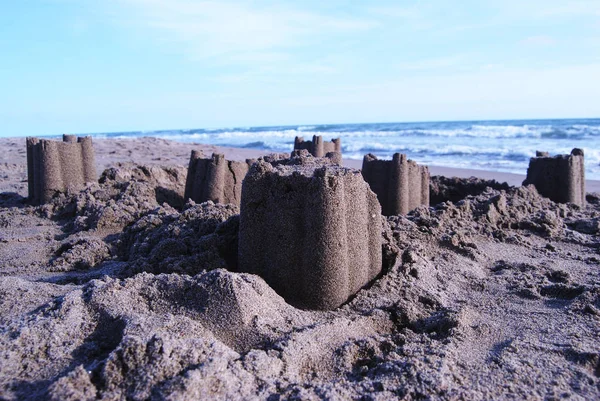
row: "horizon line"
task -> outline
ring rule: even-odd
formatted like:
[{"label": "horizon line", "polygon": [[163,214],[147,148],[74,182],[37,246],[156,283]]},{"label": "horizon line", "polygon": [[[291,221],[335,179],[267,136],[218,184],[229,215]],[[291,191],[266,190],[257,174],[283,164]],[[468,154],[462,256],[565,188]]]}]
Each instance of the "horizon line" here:
[{"label": "horizon line", "polygon": [[231,126],[209,127],[181,128],[167,128],[115,131],[76,132],[70,132],[66,131],[58,134],[28,135],[6,136],[0,135],[0,138],[19,138],[31,136],[42,137],[57,137],[65,134],[82,136],[85,135],[90,136],[106,134],[120,134],[145,132],[149,133],[158,132],[178,131],[207,130],[241,129],[264,128],[283,128],[300,127],[323,126],[363,125],[382,124],[417,124],[450,123],[499,122],[549,121],[567,120],[600,120],[600,117],[568,117],[564,118],[528,118],[506,119],[468,119],[446,120],[397,121],[352,122],[348,123],[309,123],[293,124],[273,125],[243,125]]}]

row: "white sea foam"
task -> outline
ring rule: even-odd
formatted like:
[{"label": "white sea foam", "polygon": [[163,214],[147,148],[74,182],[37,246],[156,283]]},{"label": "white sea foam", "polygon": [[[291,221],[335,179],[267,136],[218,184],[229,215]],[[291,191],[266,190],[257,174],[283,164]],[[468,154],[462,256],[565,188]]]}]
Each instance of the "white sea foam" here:
[{"label": "white sea foam", "polygon": [[537,139],[548,136],[562,137],[600,135],[600,126],[576,125],[566,128],[556,129],[549,125],[539,126],[524,125],[520,126],[509,125],[505,126],[479,125],[449,129],[428,128],[430,129],[413,128],[390,130],[324,131],[315,130],[315,126],[302,126],[295,128],[276,130],[269,129],[261,130],[201,130],[205,132],[193,132],[173,131],[157,132],[152,135],[171,139],[186,141],[200,138],[202,139],[211,138],[215,140],[228,139],[245,139],[252,138],[252,141],[263,141],[270,138],[293,138],[297,136],[303,136],[308,139],[315,135],[321,135],[327,140],[338,137],[351,139],[356,138],[398,138],[425,137],[500,139],[504,138],[509,139]]},{"label": "white sea foam", "polygon": [[290,151],[297,135],[311,141],[313,135],[322,135],[325,140],[341,137],[344,157],[360,159],[369,151],[381,158],[389,158],[396,152],[407,154],[411,158],[422,163],[467,168],[476,168],[525,173],[530,157],[534,156],[536,150],[548,151],[552,154],[567,154],[575,147],[584,148],[586,156],[586,173],[589,178],[600,179],[600,120],[567,120],[534,121],[486,122],[379,124],[337,125],[328,126],[312,125],[281,127],[170,130],[150,132],[130,132],[99,135],[109,138],[128,138],[142,136],[152,136],[184,142],[200,142],[205,144],[254,148],[272,151]]}]

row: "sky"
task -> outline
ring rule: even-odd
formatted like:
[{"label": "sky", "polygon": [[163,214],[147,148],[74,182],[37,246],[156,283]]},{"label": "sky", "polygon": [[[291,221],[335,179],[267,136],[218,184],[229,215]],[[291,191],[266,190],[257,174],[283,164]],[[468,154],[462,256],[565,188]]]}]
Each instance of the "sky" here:
[{"label": "sky", "polygon": [[316,0],[292,1],[246,0],[195,1],[189,0],[0,0],[0,136],[46,135],[172,129],[338,123],[600,117],[600,0],[426,0],[366,1]]}]

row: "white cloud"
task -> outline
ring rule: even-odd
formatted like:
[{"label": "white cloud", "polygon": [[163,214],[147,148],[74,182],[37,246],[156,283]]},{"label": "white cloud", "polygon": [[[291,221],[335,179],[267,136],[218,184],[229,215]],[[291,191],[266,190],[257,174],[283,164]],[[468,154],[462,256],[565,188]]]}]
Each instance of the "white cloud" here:
[{"label": "white cloud", "polygon": [[600,91],[600,82],[594,79],[600,72],[600,63],[591,64],[542,69],[525,68],[519,69],[498,68],[484,69],[477,72],[423,77],[408,77],[386,82],[344,87],[329,88],[317,94],[281,99],[281,103],[307,112],[322,113],[323,117],[340,121],[344,114],[355,121],[401,121],[460,119],[547,118],[598,116],[600,108],[594,100]]},{"label": "white cloud", "polygon": [[262,64],[251,70],[241,73],[217,75],[212,79],[216,82],[226,84],[239,84],[243,83],[268,84],[276,85],[287,81],[291,76],[296,84],[300,84],[304,82],[309,85],[313,83],[313,80],[316,75],[326,75],[333,74],[337,72],[336,68],[317,62],[313,63],[293,63],[287,68],[282,69],[277,66],[266,64]]},{"label": "white cloud", "polygon": [[520,42],[520,44],[538,47],[544,47],[551,46],[557,44],[557,40],[552,37],[545,35],[537,35],[535,36],[531,36],[524,39]]},{"label": "white cloud", "polygon": [[350,17],[334,17],[287,7],[269,5],[263,2],[202,1],[182,0],[120,0],[126,4],[133,7],[135,24],[151,28],[167,43],[182,46],[185,52],[196,58],[209,59],[233,54],[238,58],[265,58],[258,53],[265,53],[272,57],[277,53],[304,46],[309,46],[328,36],[358,32],[370,29],[374,26],[374,22]]},{"label": "white cloud", "polygon": [[423,71],[434,70],[457,67],[465,64],[466,60],[465,56],[461,55],[455,55],[451,56],[427,59],[403,62],[398,64],[397,66],[400,70],[409,71]]},{"label": "white cloud", "polygon": [[568,1],[560,0],[562,1],[555,0],[546,3],[545,5],[541,6],[538,15],[542,16],[555,17],[578,16],[600,16],[600,2],[597,0],[572,0]]},{"label": "white cloud", "polygon": [[508,19],[515,18],[520,19],[524,18],[549,19],[563,19],[574,17],[589,17],[600,16],[600,2],[597,0],[530,0],[526,1],[518,0],[502,0],[494,2],[504,19]]},{"label": "white cloud", "polygon": [[422,19],[424,16],[422,11],[417,5],[409,6],[399,6],[376,6],[368,7],[367,11],[372,14],[385,17],[397,18],[407,20],[415,20]]}]

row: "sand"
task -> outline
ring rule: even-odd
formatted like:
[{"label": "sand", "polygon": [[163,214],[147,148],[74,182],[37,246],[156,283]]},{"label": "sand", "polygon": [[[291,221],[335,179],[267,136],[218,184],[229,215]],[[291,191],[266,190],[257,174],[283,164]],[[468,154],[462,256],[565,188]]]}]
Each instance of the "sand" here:
[{"label": "sand", "polygon": [[[43,206],[33,207],[24,202],[27,194],[25,139],[0,139],[0,400],[226,399],[340,399],[375,400],[402,399],[600,399],[600,198],[596,181],[588,182],[587,208],[557,204],[539,196],[532,187],[518,188],[478,179],[432,177],[432,199],[452,199],[431,208],[422,206],[407,216],[386,217],[382,232],[384,263],[382,274],[347,303],[331,312],[303,310],[289,305],[258,276],[237,272],[238,207],[230,205],[182,203],[190,149],[203,148],[208,157],[216,148],[151,139],[95,141],[97,171],[103,172],[99,182],[78,193],[68,193]],[[467,177],[472,175],[519,185],[519,176],[430,167],[432,175]],[[258,156],[252,149],[221,149],[229,159],[241,160]]]}]

